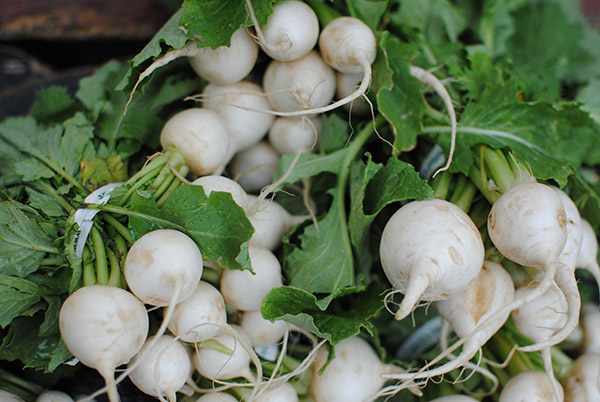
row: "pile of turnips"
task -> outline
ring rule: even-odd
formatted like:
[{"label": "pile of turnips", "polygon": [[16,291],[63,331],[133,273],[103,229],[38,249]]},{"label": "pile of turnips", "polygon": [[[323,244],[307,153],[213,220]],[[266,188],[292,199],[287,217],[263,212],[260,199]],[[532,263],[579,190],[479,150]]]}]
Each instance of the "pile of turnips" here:
[{"label": "pile of turnips", "polygon": [[[382,345],[362,333],[333,344],[306,329],[308,321],[266,320],[260,311],[269,292],[286,284],[283,257],[296,228],[317,218],[307,191],[303,213],[291,213],[276,197],[302,155],[318,151],[324,112],[375,119],[375,108],[369,95],[378,40],[370,27],[358,18],[345,16],[334,19],[321,29],[315,11],[305,2],[290,0],[276,2],[267,23],[259,26],[250,0],[246,1],[252,26],[234,32],[230,46],[213,49],[190,43],[156,60],[140,75],[132,91],[155,70],[180,57],[187,57],[193,70],[206,82],[202,93],[187,98],[202,103],[174,113],[160,131],[160,153],[144,167],[155,187],[131,187],[131,192],[145,191],[162,207],[177,186],[200,186],[208,197],[213,192],[228,193],[255,229],[246,247],[251,270],[223,269],[217,260],[208,260],[191,236],[172,228],[157,228],[135,238],[125,255],[122,273],[125,282],[112,286],[97,283],[79,288],[68,297],[60,309],[60,331],[65,344],[77,361],[100,372],[107,386],[80,400],[89,400],[106,392],[111,402],[119,402],[118,384],[127,378],[144,393],[163,401],[269,401],[360,402],[380,400],[402,393],[419,401],[430,382],[446,379],[460,383],[465,376],[480,375],[490,381],[490,392],[504,402],[531,391],[528,401],[598,400],[600,349],[587,324],[599,318],[582,314],[596,306],[583,308],[574,269],[584,268],[600,279],[595,232],[565,191],[527,175],[525,167],[510,165],[515,179],[484,206],[484,225],[474,219],[471,211],[444,194],[420,200],[403,200],[385,210],[386,221],[381,223],[377,275],[387,280],[388,291],[381,295],[381,311],[377,319],[408,322],[417,311],[430,306],[442,318],[441,347],[419,367],[382,353]],[[509,322],[528,343],[515,345],[510,354],[540,358],[539,371],[524,371],[500,385],[494,363],[484,357],[483,348]],[[411,65],[409,74],[430,88],[442,101],[451,134],[448,158],[431,179],[432,184],[458,177],[449,172],[455,147],[457,123],[452,100],[443,83],[430,72]],[[578,331],[584,331],[579,347],[584,350],[567,375],[554,373],[552,350]],[[483,181],[468,177],[472,197],[500,184],[492,173]],[[480,400],[480,396],[455,395],[436,398],[435,402]],[[277,172],[282,155],[293,156],[292,163]],[[255,70],[260,57],[270,57],[263,72]],[[129,189],[120,199],[123,205],[131,196]]]}]

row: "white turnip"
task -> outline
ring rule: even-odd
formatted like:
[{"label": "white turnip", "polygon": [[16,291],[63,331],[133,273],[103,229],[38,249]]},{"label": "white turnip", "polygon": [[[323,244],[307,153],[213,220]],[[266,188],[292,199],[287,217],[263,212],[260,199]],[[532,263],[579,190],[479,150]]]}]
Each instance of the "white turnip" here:
[{"label": "white turnip", "polygon": [[335,73],[323,60],[317,51],[312,51],[301,58],[290,62],[282,62],[274,60],[270,62],[264,74],[263,81],[263,88],[267,95],[269,103],[274,110],[274,115],[283,115],[278,112],[291,112],[303,110],[312,110],[326,105],[333,99],[335,92]]},{"label": "white turnip", "polygon": [[600,354],[596,353],[584,353],[577,358],[566,377],[562,383],[564,388],[565,400],[571,402],[593,402],[600,401]]},{"label": "white turnip", "polygon": [[254,111],[254,109],[269,110],[269,103],[263,90],[259,85],[248,81],[241,81],[230,85],[220,85],[210,84],[206,86],[202,95],[203,107],[215,111],[222,119],[226,126],[231,139],[231,146],[234,153],[244,150],[258,143],[267,133],[274,119],[273,115],[266,113]]},{"label": "white turnip", "polygon": [[[516,375],[509,380],[505,385],[499,396],[499,402],[547,402],[554,401],[556,396],[549,378],[544,372],[538,371],[526,371]],[[563,389],[559,386],[561,401],[563,394]]]},{"label": "white turnip", "polygon": [[[35,402],[74,402],[74,400],[71,396],[64,392],[56,390],[49,390],[42,393],[37,397]],[[5,401],[1,396],[0,395],[0,400]],[[6,402],[10,402],[8,399]]]},{"label": "white turnip", "polygon": [[68,297],[64,302],[61,308],[59,318],[59,326],[62,338],[70,352],[83,364],[97,370],[105,380],[109,398],[113,402],[119,401],[114,374],[115,369],[120,365],[128,363],[133,356],[140,350],[148,334],[149,320],[144,304],[130,292],[116,287],[101,285],[93,285],[80,288]]},{"label": "white turnip", "polygon": [[247,149],[236,153],[229,164],[228,168],[234,178],[242,187],[247,192],[256,192],[268,185],[273,181],[276,170],[280,160],[280,155],[265,139]]},{"label": "white turnip", "polygon": [[225,303],[221,294],[214,286],[209,283],[204,281],[200,281],[196,289],[190,296],[180,303],[175,306],[172,316],[168,324],[169,330],[181,340],[187,342],[199,342],[216,337],[221,332],[221,328],[227,324],[227,316],[225,307]]},{"label": "white turnip", "polygon": [[244,311],[239,325],[247,335],[253,347],[265,347],[273,345],[281,341],[289,327],[288,323],[282,320],[278,320],[274,322],[264,319],[260,311],[260,310]]},{"label": "white turnip", "polygon": [[190,108],[177,113],[166,122],[160,134],[160,143],[164,150],[173,147],[182,154],[187,165],[195,175],[219,174],[227,164],[233,155],[230,135],[221,117],[214,111],[203,108]]},{"label": "white turnip", "polygon": [[224,176],[216,175],[207,175],[198,178],[191,183],[193,185],[197,185],[202,186],[206,195],[209,196],[212,191],[223,192],[230,193],[234,201],[243,209],[248,208],[250,204],[247,193],[245,191],[238,183]]},{"label": "white turnip", "polygon": [[296,118],[280,117],[275,120],[268,133],[268,142],[281,154],[289,154],[306,153],[312,151],[315,147],[319,133],[321,129],[321,118],[314,116],[310,118]]},{"label": "white turnip", "polygon": [[389,219],[384,228],[380,244],[380,256],[383,269],[395,292],[403,293],[404,297],[394,317],[399,320],[409,315],[419,301],[433,301],[445,299],[466,289],[469,284],[480,272],[484,259],[484,249],[480,232],[467,214],[455,205],[447,201],[438,199],[429,199],[422,201],[413,201],[403,206]]},{"label": "white turnip", "polygon": [[129,377],[135,386],[145,393],[161,398],[165,395],[170,402],[176,402],[176,392],[180,390],[185,384],[189,376],[191,366],[191,362],[189,354],[185,347],[178,341],[170,335],[162,335],[154,342],[155,337],[149,337],[140,351],[131,361],[130,365],[134,365],[138,358],[141,360],[129,374]]},{"label": "white turnip", "polygon": [[[275,251],[279,247],[284,236],[297,224],[306,219],[306,216],[295,216],[291,214],[275,200],[269,200],[262,203],[259,209],[248,217],[254,229],[254,232],[249,243],[263,247],[271,251]],[[258,196],[249,196],[250,203],[254,203],[258,201]]]},{"label": "white turnip", "polygon": [[203,395],[196,400],[196,402],[238,402],[238,399],[233,396],[233,395],[223,392],[211,392],[204,395]]}]

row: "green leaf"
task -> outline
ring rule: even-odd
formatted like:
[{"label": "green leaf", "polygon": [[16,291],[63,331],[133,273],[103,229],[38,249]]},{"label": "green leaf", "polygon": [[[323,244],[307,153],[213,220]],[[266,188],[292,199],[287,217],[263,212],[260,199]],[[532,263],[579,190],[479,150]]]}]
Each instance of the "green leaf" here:
[{"label": "green leaf", "polygon": [[351,16],[360,19],[368,25],[373,31],[377,31],[381,19],[384,15],[389,5],[390,0],[351,0],[346,2]]},{"label": "green leaf", "polygon": [[21,176],[23,181],[28,182],[36,181],[43,178],[47,178],[48,179],[53,177],[57,174],[46,165],[37,159],[31,157],[22,160],[14,164],[16,173],[17,173]]},{"label": "green leaf", "polygon": [[207,198],[201,186],[189,185],[181,185],[170,197],[161,209],[157,208],[153,199],[134,194],[129,212],[125,212],[130,216],[129,225],[133,238],[137,239],[147,232],[163,228],[169,228],[181,231],[190,236],[198,245],[204,259],[212,261],[225,268],[232,269],[251,269],[247,248],[247,244],[253,232],[253,228],[242,208],[235,203],[229,193],[219,192],[211,192]]},{"label": "green leaf", "polygon": [[42,89],[36,92],[36,97],[35,102],[30,110],[30,114],[34,116],[39,121],[60,121],[68,115],[73,113],[76,106],[75,102],[68,93],[66,87],[53,86],[48,88]]},{"label": "green leaf", "polygon": [[363,328],[370,332],[375,328],[370,321],[384,306],[381,296],[382,288],[372,287],[365,291],[364,288],[352,288],[353,298],[348,301],[342,297],[336,300],[335,306],[328,303],[324,306],[314,295],[304,290],[288,286],[272,289],[265,297],[261,310],[262,316],[271,321],[282,320],[289,322],[304,330],[308,331],[328,340],[331,344],[336,344],[345,339],[359,334]]},{"label": "green leaf", "polygon": [[336,114],[322,115],[321,124],[321,129],[318,138],[318,149],[323,153],[329,154],[341,149],[346,145],[350,139],[348,136],[348,122],[338,115]]},{"label": "green leaf", "polygon": [[[248,26],[252,25],[247,11],[245,2],[238,0],[184,0],[184,13],[179,21],[179,25],[184,28],[189,37],[198,39],[199,46],[204,47],[210,47],[214,49],[221,46],[229,46],[231,37],[236,30],[243,26]],[[272,12],[272,4],[274,0],[253,0],[251,3],[255,14],[260,24],[266,23],[268,17]]]},{"label": "green leaf", "polygon": [[162,43],[173,49],[178,49],[184,46],[189,38],[179,26],[179,22],[186,11],[183,7],[171,17],[146,45],[139,54],[136,55],[131,61],[131,65],[136,68],[147,60],[155,58],[161,55],[162,51]]},{"label": "green leaf", "polygon": [[0,276],[0,327],[6,328],[15,318],[25,314],[31,314],[43,307],[37,304],[41,299],[39,286],[25,279],[3,273]]},{"label": "green leaf", "polygon": [[348,222],[352,244],[359,261],[358,266],[368,272],[373,258],[369,242],[374,235],[371,229],[372,222],[385,206],[395,202],[410,200],[421,200],[433,197],[433,191],[429,185],[419,177],[413,166],[394,157],[390,157],[385,166],[371,162],[370,157],[366,163],[356,161],[352,167],[350,178],[351,207]]},{"label": "green leaf", "polygon": [[48,238],[47,234],[40,228],[36,222],[20,210],[17,203],[10,201],[5,201],[0,204],[0,271],[3,275],[16,276],[22,278],[37,270],[42,259],[47,253],[58,254],[58,250],[52,245],[53,239]]},{"label": "green leaf", "polygon": [[68,350],[58,332],[48,335],[40,336],[38,331],[43,321],[43,314],[39,313],[31,317],[20,317],[13,321],[6,335],[2,340],[0,347],[0,359],[12,361],[18,360],[22,362],[26,368],[32,368],[42,370],[47,373],[55,371],[61,365],[68,360],[72,358],[72,354]]},{"label": "green leaf", "polygon": [[[396,38],[389,36],[384,36],[380,44],[380,55],[373,78],[374,84],[378,89],[376,97],[379,111],[390,123],[394,136],[393,145],[397,151],[406,151],[415,147],[417,134],[421,131],[422,120],[425,109],[422,94],[423,90],[420,82],[409,73],[410,58],[414,55],[414,51],[410,45],[404,45]],[[376,74],[382,70],[390,70],[393,74]]]}]

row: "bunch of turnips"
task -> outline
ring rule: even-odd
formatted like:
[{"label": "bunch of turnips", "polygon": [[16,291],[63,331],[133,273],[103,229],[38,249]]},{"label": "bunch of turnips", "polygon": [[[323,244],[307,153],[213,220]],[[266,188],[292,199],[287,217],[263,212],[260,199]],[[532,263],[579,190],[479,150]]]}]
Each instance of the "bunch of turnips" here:
[{"label": "bunch of turnips", "polygon": [[[127,67],[111,62],[83,81],[74,99],[57,89],[41,92],[30,115],[0,122],[0,140],[7,145],[1,175],[5,239],[19,261],[0,258],[0,284],[15,296],[11,313],[0,310],[1,359],[44,370],[55,382],[85,366],[98,371],[106,386],[72,397],[47,387],[28,390],[41,402],[53,391],[68,400],[92,400],[102,394],[117,402],[125,379],[142,393],[163,401],[308,401],[596,401],[600,396],[598,376],[600,345],[594,327],[600,316],[597,230],[600,223],[600,141],[599,110],[591,94],[599,79],[587,68],[600,60],[600,51],[580,60],[568,53],[548,75],[534,74],[521,58],[532,49],[514,39],[533,27],[523,23],[522,15],[537,15],[548,24],[569,11],[557,0],[500,6],[395,0],[382,1],[258,0],[221,4],[188,0]],[[598,35],[574,19],[564,32],[585,32],[585,40],[571,42],[571,50],[585,47]],[[34,337],[18,337],[28,325],[41,328]],[[56,356],[49,360],[41,354],[42,345],[50,345]],[[17,138],[27,131],[32,146]]]}]

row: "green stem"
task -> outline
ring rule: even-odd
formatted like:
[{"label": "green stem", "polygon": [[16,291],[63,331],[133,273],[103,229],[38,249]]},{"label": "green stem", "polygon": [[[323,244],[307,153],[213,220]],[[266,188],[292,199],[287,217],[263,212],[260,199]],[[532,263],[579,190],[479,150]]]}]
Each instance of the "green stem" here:
[{"label": "green stem", "polygon": [[158,168],[162,168],[165,163],[166,158],[164,154],[162,154],[150,161],[139,170],[138,172],[128,179],[125,185],[131,185],[137,182],[141,177],[146,175],[149,171],[154,171]]},{"label": "green stem", "polygon": [[[157,207],[160,208],[164,205],[169,198],[176,190],[182,183],[178,177],[169,185],[167,189],[156,202]],[[185,177],[189,172],[189,167],[186,165],[182,165],[178,171],[179,177]]]},{"label": "green stem", "polygon": [[326,5],[323,1],[317,0],[305,0],[308,4],[315,12],[322,27],[327,26],[332,20],[341,16],[337,11],[330,7]]},{"label": "green stem", "polygon": [[119,201],[116,205],[122,206],[128,201],[133,194],[137,190],[149,181],[153,179],[155,176],[162,168],[160,165],[152,170],[148,171],[142,178],[134,183],[125,194]]},{"label": "green stem", "polygon": [[89,250],[88,246],[85,246],[83,253],[83,285],[88,286],[96,284],[96,278],[94,270],[94,265],[91,259],[91,254]]},{"label": "green stem", "polygon": [[109,214],[104,214],[103,219],[115,229],[128,243],[132,244],[133,240],[130,233],[128,228],[120,222],[113,216]]},{"label": "green stem", "polygon": [[449,189],[451,184],[453,175],[445,171],[433,178],[431,184],[434,191],[434,198],[446,200],[449,193]]},{"label": "green stem", "polygon": [[160,186],[156,187],[156,191],[153,192],[153,196],[156,200],[160,199],[162,195],[166,192],[174,180],[178,180],[178,179],[169,169],[169,176],[163,179],[161,182]]},{"label": "green stem", "polygon": [[498,191],[502,194],[512,187],[515,177],[508,161],[502,153],[501,151],[492,149],[487,147],[482,151],[486,169],[490,172],[490,176],[498,188]]},{"label": "green stem", "polygon": [[34,183],[34,188],[36,187],[40,190],[44,191],[48,194],[51,195],[54,200],[69,214],[70,214],[74,211],[74,207],[63,197],[58,194],[52,185],[51,185],[45,181],[39,181]]},{"label": "green stem", "polygon": [[449,201],[461,208],[464,212],[469,213],[470,208],[476,193],[477,189],[476,187],[469,179],[462,175],[459,175],[457,186]]},{"label": "green stem", "polygon": [[106,249],[108,259],[110,266],[110,275],[107,282],[107,285],[116,287],[120,287],[122,282],[121,279],[121,268],[118,260],[115,254],[110,247]]},{"label": "green stem", "polygon": [[48,159],[42,155],[36,153],[32,153],[32,155],[40,160],[62,177],[69,183],[76,187],[84,194],[89,194],[89,190],[88,190],[77,180],[72,176],[65,171],[60,167],[55,165]]},{"label": "green stem", "polygon": [[95,256],[97,282],[100,284],[105,285],[108,283],[109,276],[109,272],[107,262],[106,250],[104,246],[104,242],[102,237],[98,229],[94,226],[93,226],[90,233],[93,244]]}]

